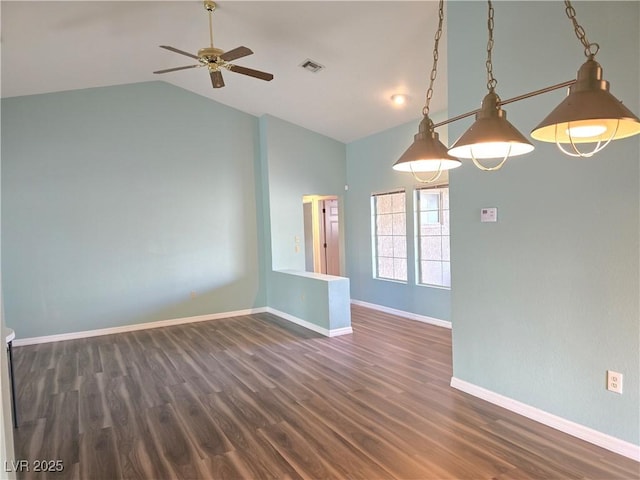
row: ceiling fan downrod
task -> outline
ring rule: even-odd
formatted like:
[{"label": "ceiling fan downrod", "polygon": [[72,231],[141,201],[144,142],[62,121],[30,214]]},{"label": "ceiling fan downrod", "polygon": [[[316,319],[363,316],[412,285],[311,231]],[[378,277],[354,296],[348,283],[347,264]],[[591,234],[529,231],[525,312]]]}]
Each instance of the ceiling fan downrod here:
[{"label": "ceiling fan downrod", "polygon": [[204,0],[204,7],[208,12],[209,21],[210,43],[210,47],[213,48],[213,35],[212,18],[212,14],[215,10],[217,6],[215,2],[211,0]]},{"label": "ceiling fan downrod", "polygon": [[209,20],[210,46],[209,48],[203,48],[198,51],[198,55],[203,63],[208,64],[211,72],[211,64],[219,57],[225,52],[220,49],[214,47],[213,38],[212,13],[216,10],[217,6],[215,2],[211,0],[204,0],[204,7],[206,11],[207,9]]}]

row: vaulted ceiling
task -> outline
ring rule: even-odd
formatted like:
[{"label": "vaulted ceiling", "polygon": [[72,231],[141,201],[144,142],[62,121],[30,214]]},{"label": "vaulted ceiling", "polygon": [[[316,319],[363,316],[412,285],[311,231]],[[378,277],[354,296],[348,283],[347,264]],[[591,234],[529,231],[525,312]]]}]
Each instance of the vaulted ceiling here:
[{"label": "vaulted ceiling", "polygon": [[[192,59],[161,49],[158,45],[168,45],[193,53],[209,44],[208,19],[202,1],[42,1],[1,1],[2,33],[1,46],[2,96],[7,97],[160,80],[257,116],[267,113],[344,142],[348,142],[420,117],[432,61],[433,38],[437,20],[437,1],[221,1],[213,15],[214,45],[226,51],[244,44],[255,53],[233,63],[273,73],[276,78],[268,82],[229,72],[224,73],[226,87],[213,90],[206,68],[198,68],[159,75],[152,74],[154,70],[194,64]],[[438,78],[431,112],[446,109],[446,34],[441,43]],[[299,66],[308,58],[327,67],[318,73],[312,73]],[[409,94],[409,102],[402,109],[393,105],[389,98],[395,93]]]}]

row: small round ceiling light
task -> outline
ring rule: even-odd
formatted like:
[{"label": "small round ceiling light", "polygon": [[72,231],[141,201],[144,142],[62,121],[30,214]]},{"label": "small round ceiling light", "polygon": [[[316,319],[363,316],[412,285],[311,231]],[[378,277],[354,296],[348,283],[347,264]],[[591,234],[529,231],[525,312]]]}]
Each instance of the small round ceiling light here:
[{"label": "small round ceiling light", "polygon": [[408,99],[407,95],[403,94],[395,94],[390,97],[390,98],[394,105],[399,107],[405,105]]}]

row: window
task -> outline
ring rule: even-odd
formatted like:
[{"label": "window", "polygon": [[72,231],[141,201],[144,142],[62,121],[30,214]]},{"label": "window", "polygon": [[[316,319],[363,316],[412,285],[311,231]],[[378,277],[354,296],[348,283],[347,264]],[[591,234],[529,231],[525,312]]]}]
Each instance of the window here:
[{"label": "window", "polygon": [[449,204],[449,191],[447,187],[420,189],[416,191],[417,203],[418,258],[418,284],[450,288],[451,284],[450,261]]},{"label": "window", "polygon": [[405,191],[397,191],[388,193],[376,194],[372,196],[373,261],[374,273],[374,278],[402,281],[407,282],[407,253]]}]

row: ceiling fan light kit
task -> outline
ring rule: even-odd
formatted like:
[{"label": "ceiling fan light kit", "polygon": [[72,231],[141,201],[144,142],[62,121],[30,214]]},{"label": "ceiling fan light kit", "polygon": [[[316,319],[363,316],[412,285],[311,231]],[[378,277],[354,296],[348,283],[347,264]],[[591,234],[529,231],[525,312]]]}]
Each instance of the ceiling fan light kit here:
[{"label": "ceiling fan light kit", "polygon": [[[556,143],[561,152],[569,156],[588,158],[605,148],[611,141],[640,134],[640,119],[609,92],[609,82],[602,79],[602,67],[594,60],[600,45],[588,41],[583,27],[578,24],[575,10],[569,0],[564,1],[566,15],[572,22],[576,36],[583,45],[587,60],[578,71],[577,79],[568,81],[523,94],[504,101],[494,92],[497,82],[493,76],[492,61],[494,14],[492,2],[488,0],[488,28],[489,34],[486,63],[489,93],[484,98],[480,109],[465,113],[435,124],[431,123],[428,130],[423,131],[422,124],[413,144],[392,167],[396,170],[415,172],[414,167],[425,164],[409,155],[417,142],[429,137],[436,140],[435,128],[475,115],[477,120],[454,144],[447,152],[450,157],[471,158],[476,166],[483,171],[494,171],[500,169],[510,157],[528,153],[535,148],[507,119],[501,106],[569,86],[568,96],[531,132],[531,137],[540,141]],[[442,0],[440,6],[440,19],[434,52],[434,64],[425,107],[423,113],[427,121],[428,103],[432,90],[437,58],[437,46],[442,27]],[[499,159],[498,164],[489,167],[481,163],[480,159]],[[577,147],[583,144],[595,145],[586,153]],[[441,169],[454,168],[449,164],[442,162]],[[426,181],[415,177],[418,181],[427,182],[436,180],[439,175]]]},{"label": "ceiling fan light kit", "polygon": [[199,67],[207,67],[209,71],[211,81],[213,88],[221,88],[225,86],[224,80],[222,74],[222,69],[259,79],[269,81],[274,78],[272,74],[237,65],[230,63],[231,61],[254,54],[248,47],[241,46],[226,52],[224,50],[214,47],[213,36],[212,14],[217,9],[217,4],[210,0],[204,0],[204,8],[208,12],[209,22],[209,26],[210,46],[199,49],[197,55],[166,45],[160,45],[161,48],[198,60],[198,64],[180,67],[176,67],[152,72],[155,74],[161,74]]}]

